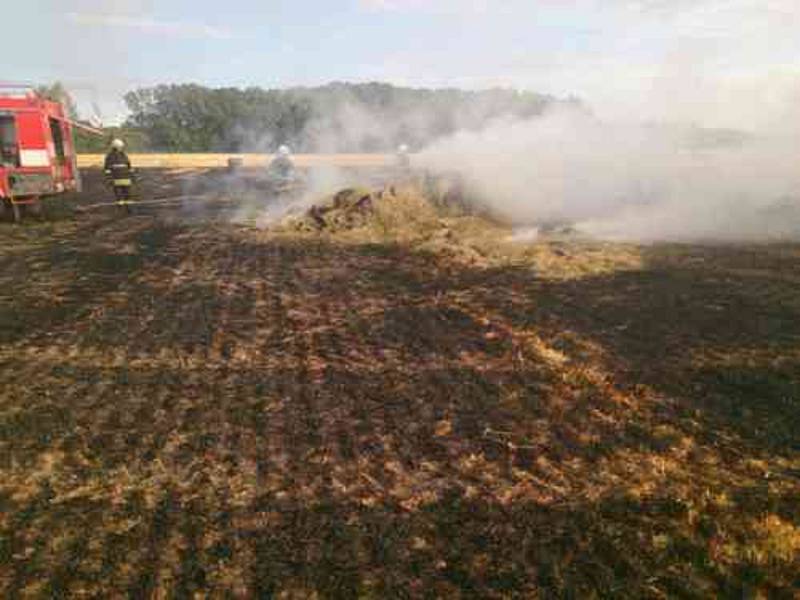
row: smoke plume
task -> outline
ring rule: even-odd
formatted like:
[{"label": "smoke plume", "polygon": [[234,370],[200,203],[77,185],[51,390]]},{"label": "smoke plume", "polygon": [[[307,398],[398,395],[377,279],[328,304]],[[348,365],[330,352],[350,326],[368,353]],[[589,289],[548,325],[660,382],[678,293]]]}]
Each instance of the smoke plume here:
[{"label": "smoke plume", "polygon": [[531,120],[498,120],[479,132],[463,132],[429,146],[417,159],[426,168],[459,173],[473,194],[496,213],[519,226],[560,223],[597,237],[641,241],[678,240],[739,241],[781,240],[800,237],[800,140],[789,127],[791,111],[783,110],[784,130],[765,126],[755,132],[712,128],[697,124],[677,124],[666,116],[662,120],[606,119],[563,107]]}]

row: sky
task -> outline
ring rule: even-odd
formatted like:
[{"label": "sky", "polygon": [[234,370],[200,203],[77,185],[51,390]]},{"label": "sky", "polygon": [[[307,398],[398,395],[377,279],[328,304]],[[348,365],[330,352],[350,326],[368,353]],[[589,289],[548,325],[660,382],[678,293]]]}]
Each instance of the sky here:
[{"label": "sky", "polygon": [[3,80],[42,83],[61,79],[77,98],[84,117],[96,111],[107,123],[121,120],[125,112],[122,94],[133,88],[161,83],[194,82],[212,86],[249,86],[278,87],[321,84],[332,81],[381,81],[419,87],[460,87],[472,89],[501,86],[581,98],[602,114],[623,115],[634,110],[644,119],[664,116],[716,126],[741,127],[770,119],[778,127],[787,98],[800,98],[800,0],[233,0],[42,0],[9,4],[3,17],[16,26],[3,32],[7,47],[25,48],[3,64]]}]

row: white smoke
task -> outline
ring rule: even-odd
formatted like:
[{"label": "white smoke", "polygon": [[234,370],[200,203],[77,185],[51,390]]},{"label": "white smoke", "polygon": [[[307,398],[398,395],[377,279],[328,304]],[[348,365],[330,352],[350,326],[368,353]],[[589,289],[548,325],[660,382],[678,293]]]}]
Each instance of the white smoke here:
[{"label": "white smoke", "polygon": [[478,198],[499,214],[516,224],[565,223],[597,237],[645,241],[664,240],[767,240],[800,237],[800,141],[796,136],[778,133],[771,127],[747,134],[703,128],[699,125],[676,125],[667,119],[655,124],[635,120],[604,120],[581,112],[559,109],[537,119],[498,121],[481,131],[460,133],[427,148],[417,160],[431,169],[458,172]]}]

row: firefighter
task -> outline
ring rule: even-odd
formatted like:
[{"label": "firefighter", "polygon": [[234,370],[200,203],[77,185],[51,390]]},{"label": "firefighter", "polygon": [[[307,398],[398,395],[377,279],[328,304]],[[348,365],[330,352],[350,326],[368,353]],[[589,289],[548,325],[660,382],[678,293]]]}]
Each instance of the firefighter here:
[{"label": "firefighter", "polygon": [[403,144],[398,147],[396,158],[397,160],[397,165],[400,170],[405,172],[409,171],[411,166],[411,162],[409,154],[409,147],[405,144]]},{"label": "firefighter", "polygon": [[104,171],[114,191],[115,197],[118,203],[122,204],[127,202],[130,198],[130,192],[132,184],[133,170],[130,160],[124,150],[125,145],[123,141],[119,139],[114,139],[111,144],[111,148],[106,156],[105,161]]},{"label": "firefighter", "polygon": [[291,157],[291,150],[287,145],[281,145],[278,150],[278,154],[271,162],[268,167],[267,172],[269,178],[277,183],[283,184],[292,182],[295,177],[295,167]]}]

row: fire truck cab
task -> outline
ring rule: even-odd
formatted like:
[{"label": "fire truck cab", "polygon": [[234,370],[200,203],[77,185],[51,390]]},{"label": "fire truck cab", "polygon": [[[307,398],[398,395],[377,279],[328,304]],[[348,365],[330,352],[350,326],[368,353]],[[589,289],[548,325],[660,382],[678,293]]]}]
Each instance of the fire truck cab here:
[{"label": "fire truck cab", "polygon": [[20,219],[20,205],[33,205],[38,207],[39,198],[80,190],[80,177],[77,165],[73,138],[72,123],[66,114],[62,104],[45,99],[29,90],[22,93],[0,89],[0,198],[4,209],[10,209],[16,222]]}]

